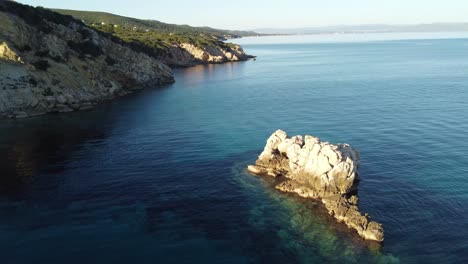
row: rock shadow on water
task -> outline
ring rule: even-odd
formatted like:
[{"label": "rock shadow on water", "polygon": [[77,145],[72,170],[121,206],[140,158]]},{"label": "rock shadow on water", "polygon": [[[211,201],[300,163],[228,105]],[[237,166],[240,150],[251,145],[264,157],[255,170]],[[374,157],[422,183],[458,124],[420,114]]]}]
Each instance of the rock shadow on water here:
[{"label": "rock shadow on water", "polygon": [[60,179],[52,179],[53,175],[59,176],[65,169],[65,164],[69,163],[68,159],[88,142],[95,144],[105,141],[113,132],[120,122],[125,122],[129,118],[121,116],[126,114],[130,115],[135,114],[128,111],[137,101],[151,100],[161,92],[172,87],[170,83],[151,89],[139,90],[133,94],[110,101],[103,102],[91,110],[64,114],[58,113],[15,120],[1,120],[0,127],[0,169],[0,197],[17,198],[29,194],[32,182],[46,175],[51,179],[41,179],[48,182],[50,189],[57,188],[60,183]]},{"label": "rock shadow on water", "polygon": [[65,115],[50,115],[18,120],[2,120],[0,127],[0,156],[4,157],[0,162],[0,197],[18,198],[29,194],[32,182],[38,180],[44,170],[48,171],[48,179],[41,179],[49,182],[49,190],[60,183],[60,179],[51,179],[65,170],[64,165],[65,161],[87,141],[102,141],[109,136],[112,124],[101,120],[108,120],[106,113],[99,111],[88,112],[72,113]]}]

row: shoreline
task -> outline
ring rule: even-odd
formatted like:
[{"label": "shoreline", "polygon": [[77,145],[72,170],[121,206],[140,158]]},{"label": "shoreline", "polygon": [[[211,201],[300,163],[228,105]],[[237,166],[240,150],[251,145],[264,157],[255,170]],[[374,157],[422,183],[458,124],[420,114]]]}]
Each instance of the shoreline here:
[{"label": "shoreline", "polygon": [[[43,8],[36,8],[14,2],[0,2],[0,70],[0,118],[19,119],[51,113],[62,113],[87,110],[104,101],[112,100],[150,86],[160,86],[174,82],[173,69],[180,67],[189,67],[205,64],[217,64],[250,60],[256,57],[245,53],[240,45],[235,44],[223,45],[197,45],[193,43],[181,43],[169,47],[162,53],[158,55],[156,50],[150,47],[139,46],[133,42],[124,41],[118,37],[93,28],[70,16],[59,14]],[[29,18],[31,14],[35,15],[34,19]]]},{"label": "shoreline", "polygon": [[[65,100],[68,96],[59,95],[55,97],[49,96],[45,97],[47,101],[59,104],[59,108],[53,109],[50,111],[37,112],[33,113],[27,111],[27,109],[14,111],[9,114],[0,113],[0,120],[4,119],[8,119],[12,120],[29,118],[34,117],[51,114],[60,114],[73,112],[88,111],[92,110],[97,106],[135,93],[136,92],[151,88],[161,88],[176,83],[175,79],[164,82],[150,82],[126,88],[114,94],[109,94],[99,98],[96,98],[79,103],[74,101],[69,103]],[[202,62],[190,65],[171,66],[171,71],[190,68],[199,66],[214,65],[221,65],[231,63],[238,63],[250,61],[256,59],[256,56],[249,55],[248,59],[236,61],[229,61],[212,63],[208,62]]]}]

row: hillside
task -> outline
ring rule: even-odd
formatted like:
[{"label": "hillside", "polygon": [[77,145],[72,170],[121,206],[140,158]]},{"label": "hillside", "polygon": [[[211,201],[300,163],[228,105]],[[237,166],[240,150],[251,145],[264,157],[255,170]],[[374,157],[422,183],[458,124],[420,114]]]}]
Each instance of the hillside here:
[{"label": "hillside", "polygon": [[171,66],[190,66],[202,63],[221,63],[231,61],[239,61],[251,59],[253,56],[246,55],[239,45],[224,42],[224,40],[246,36],[258,35],[254,32],[220,30],[207,27],[192,27],[185,25],[178,25],[168,24],[153,20],[145,20],[121,16],[108,13],[57,9],[53,10],[65,15],[73,16],[92,28],[123,40],[134,49],[142,51],[158,59]]},{"label": "hillside", "polygon": [[217,37],[219,39],[228,39],[259,35],[258,33],[251,31],[241,31],[223,30],[206,27],[193,27],[186,25],[181,25],[169,24],[154,20],[145,20],[122,16],[104,12],[99,12],[83,11],[60,9],[51,9],[54,11],[62,14],[69,15],[82,20],[87,24],[93,25],[91,24],[99,25],[103,22],[107,24],[119,25],[124,27],[133,28],[135,27],[141,30],[149,30],[167,34],[175,33],[173,34],[188,34],[193,36],[197,36],[207,34]]},{"label": "hillside", "polygon": [[[218,63],[247,60],[253,56],[246,55],[240,46],[221,41],[220,37],[237,37],[237,35],[210,29],[201,33],[200,28],[177,26],[152,21],[153,28],[136,28],[129,20],[141,26],[144,20],[126,18],[127,24],[123,25],[124,20],[116,20],[123,24],[96,23],[86,23],[69,15],[64,15],[42,7],[33,7],[15,2],[0,0],[0,117],[21,118],[56,112],[67,112],[90,109],[100,102],[128,94],[147,85],[156,86],[174,82],[171,66],[188,66],[206,63]],[[177,32],[165,33],[170,29],[177,29]],[[155,29],[167,26],[166,31]],[[108,15],[117,19],[118,16]]]},{"label": "hillside", "polygon": [[155,58],[128,46],[121,40],[90,28],[78,20],[43,8],[35,8],[10,1],[0,1],[0,117],[21,118],[55,112],[67,112],[90,109],[100,102],[128,94],[146,85],[155,86],[166,84],[174,81],[171,69]]}]

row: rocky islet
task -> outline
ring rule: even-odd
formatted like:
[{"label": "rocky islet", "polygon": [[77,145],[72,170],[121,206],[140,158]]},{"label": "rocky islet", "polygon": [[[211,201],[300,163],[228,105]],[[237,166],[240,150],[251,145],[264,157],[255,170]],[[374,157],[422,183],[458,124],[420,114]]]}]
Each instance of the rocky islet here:
[{"label": "rocky islet", "polygon": [[322,142],[319,138],[308,135],[304,137],[300,136],[289,137],[284,131],[278,130],[270,136],[264,149],[258,158],[255,165],[248,166],[248,171],[254,174],[286,178],[275,188],[281,191],[295,193],[306,198],[320,199],[330,214],[339,221],[344,223],[349,227],[357,231],[360,236],[367,240],[371,240],[380,242],[384,240],[384,232],[381,224],[371,220],[368,214],[361,214],[358,205],[357,189],[360,177],[358,172],[360,161],[359,152],[347,144],[332,144],[328,142]]}]

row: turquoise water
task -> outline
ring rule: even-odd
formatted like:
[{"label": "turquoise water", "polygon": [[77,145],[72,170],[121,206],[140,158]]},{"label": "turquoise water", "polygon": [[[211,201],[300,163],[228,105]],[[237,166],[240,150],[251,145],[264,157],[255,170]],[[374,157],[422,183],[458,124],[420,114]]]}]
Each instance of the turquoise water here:
[{"label": "turquoise water", "polygon": [[[462,263],[468,261],[468,162],[465,154],[468,148],[468,38],[452,39],[426,39],[280,44],[244,44],[247,51],[258,56],[257,61],[220,65],[200,66],[176,71],[176,83],[166,87],[146,90],[101,106],[93,111],[0,122],[0,235],[1,263],[365,263]],[[384,225],[386,238],[383,246],[365,241],[327,215],[320,203],[277,192],[274,188],[275,180],[253,177],[244,171],[245,166],[255,161],[269,135],[279,127],[291,134],[312,134],[330,142],[345,142],[360,150],[362,157],[360,195],[361,208]]]}]

